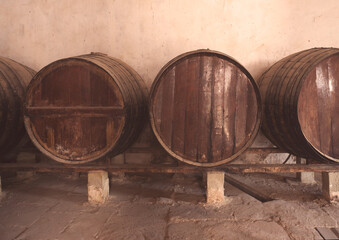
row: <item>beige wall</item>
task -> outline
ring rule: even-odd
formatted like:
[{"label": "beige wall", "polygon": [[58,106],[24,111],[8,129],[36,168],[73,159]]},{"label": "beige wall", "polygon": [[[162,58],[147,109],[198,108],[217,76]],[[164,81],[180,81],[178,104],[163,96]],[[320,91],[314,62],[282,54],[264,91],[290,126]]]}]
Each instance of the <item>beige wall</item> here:
[{"label": "beige wall", "polygon": [[201,48],[208,48],[224,52],[232,56],[245,66],[256,79],[265,68],[274,62],[291,53],[311,47],[339,47],[339,0],[194,0],[58,0],[0,0],[0,55],[12,58],[37,70],[54,60],[95,51],[100,51],[123,60],[136,69],[150,86],[161,66],[180,53]]},{"label": "beige wall", "polygon": [[[147,0],[0,0],[0,55],[9,57],[38,70],[49,63],[58,59],[96,51],[100,51],[121,59],[133,67],[146,81],[149,87],[162,66],[174,57],[187,51],[205,48],[221,51],[235,58],[248,69],[254,78],[258,78],[267,67],[283,57],[297,51],[313,47],[339,47],[339,0]],[[269,144],[260,134],[254,145]],[[261,159],[265,156],[258,155],[248,158],[253,162]],[[265,158],[269,163],[281,159],[274,156]],[[141,160],[144,156],[137,155],[129,158]],[[146,133],[150,136],[150,128]]]}]

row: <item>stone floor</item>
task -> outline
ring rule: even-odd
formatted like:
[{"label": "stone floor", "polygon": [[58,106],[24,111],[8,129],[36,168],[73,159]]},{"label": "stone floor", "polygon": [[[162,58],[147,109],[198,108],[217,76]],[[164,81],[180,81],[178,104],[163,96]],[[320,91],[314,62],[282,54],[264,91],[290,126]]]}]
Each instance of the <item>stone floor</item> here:
[{"label": "stone floor", "polygon": [[82,175],[77,179],[69,175],[57,174],[39,174],[27,180],[18,180],[14,178],[3,178],[3,195],[0,204],[0,239],[30,239],[35,240],[44,239],[124,239],[128,240],[139,239],[233,239],[251,239],[255,240],[274,239],[319,239],[314,227],[338,227],[339,219],[339,203],[328,203],[321,196],[320,187],[316,185],[306,185],[298,183],[292,176],[269,175],[265,174],[247,175],[233,175],[233,177],[250,185],[268,194],[276,200],[263,203],[238,190],[230,185],[225,184],[226,194],[224,204],[210,206],[204,203],[204,189],[201,185],[202,179],[200,175],[184,175],[180,174],[170,175],[127,175],[124,179],[118,178],[112,178],[109,201],[101,206],[92,206],[87,203],[87,175]]}]

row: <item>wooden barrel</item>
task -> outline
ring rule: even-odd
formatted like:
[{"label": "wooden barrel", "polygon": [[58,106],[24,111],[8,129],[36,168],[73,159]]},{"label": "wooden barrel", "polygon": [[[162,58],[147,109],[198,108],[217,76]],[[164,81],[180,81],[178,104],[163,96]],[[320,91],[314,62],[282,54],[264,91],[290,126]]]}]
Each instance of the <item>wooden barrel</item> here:
[{"label": "wooden barrel", "polygon": [[28,140],[24,126],[22,105],[27,86],[34,75],[35,71],[23,65],[5,57],[0,57],[0,153],[2,157],[7,154],[11,153],[18,147],[24,144]]},{"label": "wooden barrel", "polygon": [[130,67],[121,61],[99,53],[91,54],[59,60],[50,64],[37,73],[28,87],[25,103],[25,125],[30,138],[39,150],[50,158],[60,162],[77,164],[95,160],[110,152],[114,155],[121,153],[136,139],[143,127],[147,116],[146,86],[140,76]]},{"label": "wooden barrel", "polygon": [[183,54],[175,58],[165,65],[158,74],[152,86],[150,97],[150,117],[153,130],[160,143],[170,155],[181,161],[194,165],[207,167],[220,165],[231,161],[241,154],[252,142],[258,131],[260,123],[260,98],[259,91],[253,79],[247,70],[231,57],[219,52],[207,50],[198,50]]},{"label": "wooden barrel", "polygon": [[266,136],[277,146],[297,156],[319,160],[339,162],[339,49],[329,48],[314,48],[293,54],[279,61],[266,71],[261,77],[259,81],[261,95],[263,100],[263,118],[262,129]]}]

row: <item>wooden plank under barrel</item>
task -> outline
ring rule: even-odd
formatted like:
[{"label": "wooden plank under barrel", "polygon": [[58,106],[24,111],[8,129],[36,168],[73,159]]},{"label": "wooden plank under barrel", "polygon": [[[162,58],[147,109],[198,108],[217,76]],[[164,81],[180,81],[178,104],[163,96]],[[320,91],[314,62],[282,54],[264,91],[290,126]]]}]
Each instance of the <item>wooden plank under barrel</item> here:
[{"label": "wooden plank under barrel", "polygon": [[114,59],[103,54],[97,53],[59,60],[43,68],[33,79],[28,88],[25,106],[25,125],[28,133],[33,142],[41,152],[55,160],[66,163],[83,163],[97,159],[110,152],[115,155],[125,150],[137,137],[144,125],[147,112],[146,87],[140,76],[130,67],[118,59]]},{"label": "wooden plank under barrel", "polygon": [[331,48],[314,48],[293,54],[277,62],[263,74],[259,80],[260,90],[263,101],[263,120],[262,129],[266,136],[277,146],[297,156],[317,160],[328,162],[339,162],[339,49]]},{"label": "wooden plank under barrel", "polygon": [[197,166],[215,166],[230,162],[242,153],[252,142],[258,130],[260,123],[260,100],[259,91],[253,79],[246,69],[233,59],[222,53],[209,50],[198,50],[183,54],[175,58],[165,65],[158,74],[152,86],[150,97],[150,115],[152,128],[157,138],[166,151],[178,160]]},{"label": "wooden plank under barrel", "polygon": [[1,156],[0,161],[3,161],[5,156],[13,153],[22,146],[29,140],[27,137],[24,125],[23,116],[23,111],[22,106],[27,86],[35,74],[35,71],[23,65],[8,58],[0,57],[0,152]]}]

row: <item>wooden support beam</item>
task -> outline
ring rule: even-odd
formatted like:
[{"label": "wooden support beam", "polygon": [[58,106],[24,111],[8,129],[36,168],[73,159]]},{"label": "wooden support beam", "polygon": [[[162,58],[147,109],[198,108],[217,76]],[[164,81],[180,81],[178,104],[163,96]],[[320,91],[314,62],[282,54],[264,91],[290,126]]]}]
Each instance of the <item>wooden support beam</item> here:
[{"label": "wooden support beam", "polygon": [[322,238],[324,240],[332,240],[339,239],[339,228],[327,228],[321,227],[317,227],[315,228]]},{"label": "wooden support beam", "polygon": [[226,174],[225,177],[225,181],[230,184],[242,191],[253,197],[262,202],[266,202],[274,200],[265,194],[258,190],[248,186],[248,185],[245,184]]},{"label": "wooden support beam", "polygon": [[51,164],[38,164],[22,163],[18,164],[14,163],[0,163],[0,172],[32,171],[41,172],[86,172],[99,170],[103,170],[109,172],[119,172],[142,173],[194,173],[210,171],[222,171],[232,173],[260,173],[305,172],[339,172],[339,164],[284,164],[286,165],[278,164],[231,164],[214,168],[210,168],[183,166],[179,167],[171,165],[145,165],[147,166],[139,165],[109,165],[105,164],[99,165],[81,165]]}]

